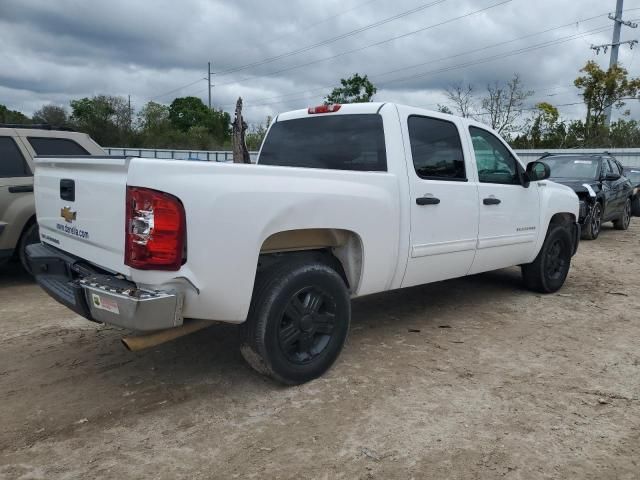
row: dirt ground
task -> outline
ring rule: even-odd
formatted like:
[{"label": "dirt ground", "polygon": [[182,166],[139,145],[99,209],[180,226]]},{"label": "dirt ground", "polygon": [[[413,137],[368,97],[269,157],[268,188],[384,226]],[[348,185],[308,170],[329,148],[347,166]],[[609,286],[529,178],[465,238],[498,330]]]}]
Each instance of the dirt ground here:
[{"label": "dirt ground", "polygon": [[566,285],[559,294],[541,296],[522,289],[517,268],[355,300],[351,335],[341,358],[325,377],[300,387],[284,388],[253,372],[240,357],[235,326],[217,326],[145,352],[129,353],[119,344],[120,331],[85,321],[48,298],[15,266],[0,270],[0,479],[132,478],[176,479],[291,478],[343,479],[546,478],[640,479],[640,220],[625,233],[605,227],[598,241],[582,243]]}]

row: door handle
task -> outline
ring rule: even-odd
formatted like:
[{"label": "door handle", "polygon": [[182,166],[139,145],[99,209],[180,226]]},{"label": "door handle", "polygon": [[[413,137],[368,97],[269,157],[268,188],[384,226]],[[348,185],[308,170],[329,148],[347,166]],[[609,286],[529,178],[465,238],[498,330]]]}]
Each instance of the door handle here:
[{"label": "door handle", "polygon": [[486,205],[497,205],[501,203],[501,200],[493,197],[488,197],[490,198],[484,198],[483,200],[483,204]]},{"label": "door handle", "polygon": [[417,198],[416,199],[416,204],[421,206],[430,205],[436,205],[440,203],[440,199],[435,197],[419,197]]},{"label": "door handle", "polygon": [[75,201],[75,181],[71,179],[60,179],[60,199],[70,201]]},{"label": "door handle", "polygon": [[34,185],[20,185],[18,186],[10,186],[8,189],[9,193],[27,193],[32,192],[34,191],[33,186]]}]

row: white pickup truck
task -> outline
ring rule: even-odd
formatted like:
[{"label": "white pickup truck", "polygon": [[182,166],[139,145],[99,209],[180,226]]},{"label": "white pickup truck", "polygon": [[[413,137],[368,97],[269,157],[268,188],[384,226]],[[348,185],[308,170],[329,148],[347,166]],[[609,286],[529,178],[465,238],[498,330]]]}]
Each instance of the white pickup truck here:
[{"label": "white pickup truck", "polygon": [[520,265],[526,287],[541,292],[554,292],[563,285],[579,242],[578,198],[570,188],[547,181],[549,170],[541,161],[523,165],[506,143],[486,126],[467,119],[390,103],[322,106],[280,114],[271,125],[255,165],[205,163],[122,157],[38,157],[35,178],[36,208],[42,243],[28,247],[28,259],[40,285],[53,297],[86,318],[138,331],[180,332],[195,321],[218,321],[242,324],[243,355],[254,368],[288,384],[302,383],[323,374],[333,363],[344,345],[350,322],[350,298]]}]

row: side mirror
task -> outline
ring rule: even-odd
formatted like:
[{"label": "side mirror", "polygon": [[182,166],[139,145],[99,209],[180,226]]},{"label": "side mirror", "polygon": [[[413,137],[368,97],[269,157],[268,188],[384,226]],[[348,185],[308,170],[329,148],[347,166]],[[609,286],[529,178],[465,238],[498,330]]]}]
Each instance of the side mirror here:
[{"label": "side mirror", "polygon": [[544,180],[549,178],[551,173],[549,167],[546,163],[539,161],[533,161],[528,164],[526,170],[527,175],[530,181],[539,181]]},{"label": "side mirror", "polygon": [[621,177],[621,175],[620,174],[612,173],[607,173],[605,176],[604,180],[609,181],[616,181],[620,179]]}]

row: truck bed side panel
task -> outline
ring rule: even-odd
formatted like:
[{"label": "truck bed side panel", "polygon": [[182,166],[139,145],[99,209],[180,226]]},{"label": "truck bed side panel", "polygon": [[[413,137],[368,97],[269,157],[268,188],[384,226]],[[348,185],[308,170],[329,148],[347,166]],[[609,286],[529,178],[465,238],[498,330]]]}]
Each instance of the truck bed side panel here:
[{"label": "truck bed side panel", "polygon": [[132,280],[142,284],[172,283],[179,277],[186,278],[195,287],[188,290],[185,305],[185,317],[241,322],[245,320],[249,307],[260,248],[265,239],[275,233],[294,229],[331,228],[353,231],[360,237],[363,247],[363,268],[357,296],[388,289],[397,266],[400,199],[397,179],[394,174],[248,165],[233,165],[142,159],[131,160],[128,179],[128,185],[139,185],[167,192],[179,197],[184,204],[187,217],[187,262],[179,272],[131,271]]}]

